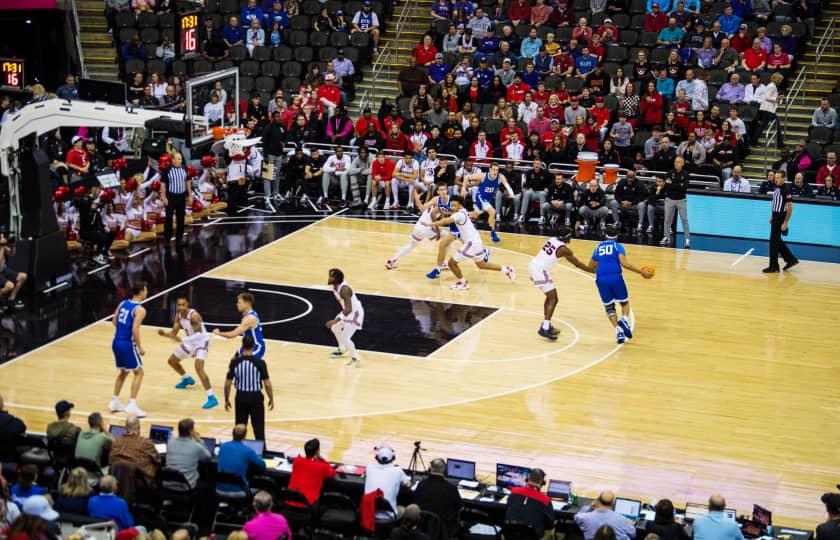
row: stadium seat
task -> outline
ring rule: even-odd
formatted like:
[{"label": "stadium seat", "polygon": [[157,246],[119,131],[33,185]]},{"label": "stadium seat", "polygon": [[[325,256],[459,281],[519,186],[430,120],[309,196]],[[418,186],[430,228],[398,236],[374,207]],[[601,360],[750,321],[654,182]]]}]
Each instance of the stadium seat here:
[{"label": "stadium seat", "polygon": [[618,106],[618,99],[615,95],[611,94],[607,94],[604,98],[605,106],[608,110],[613,111],[617,110]]},{"label": "stadium seat", "polygon": [[298,15],[290,18],[289,27],[293,30],[303,31],[305,32],[310,30],[310,18],[305,15]]},{"label": "stadium seat", "polygon": [[250,77],[239,77],[239,86],[240,92],[244,92],[251,93],[255,88],[255,80]]},{"label": "stadium seat", "polygon": [[[355,47],[349,46],[344,48],[345,57],[351,61],[356,66],[358,66],[359,58],[359,50]],[[361,72],[357,68],[357,74]]]},{"label": "stadium seat", "polygon": [[262,75],[276,78],[280,76],[282,67],[279,62],[271,61],[261,62],[260,70]]},{"label": "stadium seat", "polygon": [[709,71],[709,79],[707,80],[707,84],[713,84],[720,85],[725,84],[728,80],[730,75],[722,69],[714,69]]},{"label": "stadium seat", "polygon": [[748,123],[752,122],[757,118],[758,114],[758,105],[751,103],[743,103],[738,105],[738,110],[739,116],[744,122]]},{"label": "stadium seat", "polygon": [[145,73],[145,60],[132,59],[125,62],[125,71],[130,74],[137,73]]},{"label": "stadium seat", "polygon": [[617,63],[611,62],[605,62],[603,65],[603,69],[610,77],[614,77],[617,69],[617,68],[621,66]]},{"label": "stadium seat", "polygon": [[333,60],[336,56],[336,48],[327,46],[318,49],[318,59],[325,62]]},{"label": "stadium seat", "polygon": [[571,40],[572,34],[572,29],[569,27],[559,27],[555,32],[555,37],[556,41],[560,43],[567,44]]},{"label": "stadium seat", "polygon": [[170,68],[172,75],[180,76],[183,80],[188,74],[188,70],[186,61],[180,60],[174,60],[171,64]]},{"label": "stadium seat", "polygon": [[253,49],[252,57],[253,61],[262,62],[271,60],[272,54],[271,48],[264,46],[258,46]]},{"label": "stadium seat", "polygon": [[670,53],[670,49],[664,48],[655,48],[650,51],[649,58],[650,63],[654,64],[659,63],[663,64],[667,62],[667,59]]},{"label": "stadium seat", "polygon": [[607,49],[605,56],[605,60],[608,62],[623,63],[628,59],[628,49],[623,46],[618,45],[616,46],[612,46]]},{"label": "stadium seat", "polygon": [[134,35],[138,31],[133,27],[127,27],[119,29],[118,37],[120,44],[131,41]]},{"label": "stadium seat", "polygon": [[205,16],[209,14],[214,14],[218,13],[219,9],[220,9],[219,0],[205,0],[204,6],[204,10]]},{"label": "stadium seat", "polygon": [[608,16],[605,12],[600,12],[592,15],[588,22],[594,29],[602,25],[604,21]]},{"label": "stadium seat", "polygon": [[295,60],[301,63],[311,62],[314,58],[314,52],[312,48],[307,46],[299,46],[294,51],[294,56]]},{"label": "stadium seat", "polygon": [[644,14],[647,9],[646,4],[646,0],[631,0],[630,7],[630,13],[635,14]]},{"label": "stadium seat", "polygon": [[142,12],[138,15],[137,20],[137,27],[141,29],[150,28],[158,28],[158,16],[153,12],[146,11],[148,12]]},{"label": "stadium seat", "polygon": [[261,76],[256,79],[256,87],[257,91],[262,92],[267,92],[269,93],[274,91],[276,87],[276,82],[274,77]]},{"label": "stadium seat", "polygon": [[224,61],[215,62],[213,66],[213,70],[216,71],[231,69],[235,67],[235,64],[230,60],[222,60]]},{"label": "stadium seat", "polygon": [[168,28],[174,28],[175,24],[175,15],[172,13],[161,13],[158,18],[158,25],[161,29]]},{"label": "stadium seat", "polygon": [[282,65],[281,70],[283,77],[300,77],[302,72],[302,67],[300,62],[295,61],[291,61]]},{"label": "stadium seat", "polygon": [[527,65],[529,64],[533,64],[533,59],[525,57],[521,57],[517,59],[516,71],[524,71]]},{"label": "stadium seat", "polygon": [[348,34],[344,32],[334,32],[329,35],[329,42],[333,47],[340,48],[346,47],[350,44],[350,40]]},{"label": "stadium seat", "polygon": [[281,45],[274,48],[273,51],[273,56],[275,61],[283,63],[289,61],[293,58],[293,52],[291,48],[285,45]]},{"label": "stadium seat", "polygon": [[[240,11],[240,8],[238,0],[221,0],[220,5],[220,11],[226,15],[238,15]],[[225,17],[225,22],[227,22],[228,17]]]},{"label": "stadium seat", "polygon": [[253,60],[244,60],[239,65],[239,71],[241,76],[255,77],[259,75],[260,71],[260,67],[259,63]]},{"label": "stadium seat", "polygon": [[294,49],[300,48],[308,45],[308,32],[301,30],[292,30],[289,35],[288,44]]},{"label": "stadium seat", "polygon": [[236,62],[240,62],[248,58],[247,49],[242,45],[236,45],[229,48],[229,57],[232,61]]},{"label": "stadium seat", "polygon": [[202,59],[194,60],[192,74],[198,75],[202,74],[209,73],[213,70],[213,66],[211,62]]},{"label": "stadium seat", "polygon": [[814,160],[824,158],[824,150],[823,145],[813,142],[806,142],[806,149],[809,154]]},{"label": "stadium seat", "polygon": [[[643,31],[644,26],[645,18],[644,14],[634,14],[631,18],[631,27],[638,29],[639,32]],[[624,30],[622,28],[622,35]]]},{"label": "stadium seat", "polygon": [[[530,26],[527,24],[520,24],[515,27],[514,33],[520,38],[523,39],[528,37],[530,30]],[[449,21],[443,21],[448,22]]]},{"label": "stadium seat", "polygon": [[[158,29],[153,27],[149,27],[141,30],[140,34],[141,40],[144,44],[149,44],[155,47],[160,40],[160,33]],[[152,53],[155,51],[151,51]]]},{"label": "stadium seat", "polygon": [[628,29],[626,30],[621,30],[619,36],[619,45],[626,47],[631,47],[635,46],[639,39],[639,35],[637,31]]},{"label": "stadium seat", "polygon": [[284,91],[287,95],[291,95],[299,92],[300,90],[301,82],[299,78],[290,76],[284,76],[281,86]]},{"label": "stadium seat", "polygon": [[828,144],[832,142],[833,133],[831,128],[815,126],[811,126],[809,130],[808,140],[811,142],[823,145]]},{"label": "stadium seat", "polygon": [[566,80],[567,91],[571,94],[577,95],[581,92],[584,86],[584,80],[578,77],[570,76],[572,77],[566,77],[565,82]]},{"label": "stadium seat", "polygon": [[300,11],[304,15],[311,17],[315,17],[319,16],[322,7],[321,3],[316,0],[307,0],[302,3]]},{"label": "stadium seat", "polygon": [[826,154],[830,152],[834,152],[836,154],[840,155],[840,144],[833,143],[835,144],[829,144],[824,147],[824,151]]},{"label": "stadium seat", "polygon": [[627,14],[621,13],[615,13],[612,17],[614,24],[620,29],[629,29],[630,25],[630,18]]},{"label": "stadium seat", "polygon": [[514,521],[508,521],[504,523],[501,532],[502,537],[506,540],[539,540],[539,536],[531,525],[524,522]]},{"label": "stadium seat", "polygon": [[639,39],[638,44],[640,47],[651,48],[655,47],[656,45],[658,34],[655,32],[647,32],[643,31]]},{"label": "stadium seat", "polygon": [[162,77],[166,74],[167,67],[164,61],[156,58],[154,59],[147,60],[146,65],[146,73],[150,74],[152,73],[156,73]]},{"label": "stadium seat", "polygon": [[356,47],[362,49],[367,49],[370,45],[370,39],[369,34],[362,32],[355,32],[350,35],[350,41],[352,45]]},{"label": "stadium seat", "polygon": [[352,531],[358,519],[358,511],[356,505],[349,496],[342,493],[334,492],[324,492],[319,500],[317,516],[316,520],[319,527],[336,532],[343,532],[348,533]]},{"label": "stadium seat", "polygon": [[442,36],[448,33],[448,29],[451,23],[449,20],[433,20],[433,26],[434,30],[438,35]]},{"label": "stadium seat", "polygon": [[121,12],[116,15],[115,20],[115,24],[117,28],[128,28],[136,26],[136,20],[134,14],[130,12]]}]

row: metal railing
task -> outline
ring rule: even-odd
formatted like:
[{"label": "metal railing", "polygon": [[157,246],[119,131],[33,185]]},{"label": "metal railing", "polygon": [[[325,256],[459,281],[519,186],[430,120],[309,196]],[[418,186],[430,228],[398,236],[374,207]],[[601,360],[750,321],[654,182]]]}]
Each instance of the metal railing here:
[{"label": "metal railing", "polygon": [[79,75],[83,78],[87,78],[87,71],[84,58],[84,54],[80,39],[81,31],[76,0],[68,0],[67,5],[67,10],[66,14],[67,24],[75,43],[75,50],[78,63]]},{"label": "metal railing", "polygon": [[[402,5],[394,23],[394,37],[387,42],[384,46],[380,47],[372,66],[369,82],[372,88],[376,88],[378,82],[386,70],[392,75],[389,65],[397,53],[394,43],[400,40],[400,39],[407,22],[412,4],[411,0],[405,0]],[[370,102],[372,91],[369,87],[362,92],[359,102],[359,109],[363,111],[365,107],[371,106]]]},{"label": "metal railing", "polygon": [[813,79],[817,80],[817,69],[824,53],[830,48],[831,52],[833,53],[835,49],[834,41],[835,19],[831,18],[827,23],[826,28],[819,40],[815,49],[815,58],[813,64]]}]

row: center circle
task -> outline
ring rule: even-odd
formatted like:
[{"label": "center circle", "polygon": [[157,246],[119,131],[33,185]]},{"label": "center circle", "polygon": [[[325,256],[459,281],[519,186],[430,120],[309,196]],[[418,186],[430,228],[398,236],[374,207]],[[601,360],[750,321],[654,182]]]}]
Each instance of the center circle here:
[{"label": "center circle", "polygon": [[[261,326],[267,326],[286,323],[305,317],[312,312],[313,306],[311,302],[304,297],[283,291],[276,291],[268,289],[248,289],[252,292],[280,295],[296,299],[304,304],[304,311],[292,316],[260,322]],[[229,323],[221,323],[208,321],[204,321],[205,326],[222,327],[235,327],[239,325],[239,322]]]}]

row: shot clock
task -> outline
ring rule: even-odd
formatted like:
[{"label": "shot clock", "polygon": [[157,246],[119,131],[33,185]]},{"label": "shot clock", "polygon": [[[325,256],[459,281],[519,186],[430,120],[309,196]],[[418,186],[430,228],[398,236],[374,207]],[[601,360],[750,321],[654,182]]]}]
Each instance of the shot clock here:
[{"label": "shot clock", "polygon": [[23,91],[25,85],[24,78],[24,61],[21,59],[14,59],[2,58],[0,61],[0,87],[11,88]]},{"label": "shot clock", "polygon": [[190,12],[179,14],[177,22],[178,37],[177,44],[178,49],[176,53],[183,57],[188,58],[199,53],[199,40],[200,16],[199,12]]}]

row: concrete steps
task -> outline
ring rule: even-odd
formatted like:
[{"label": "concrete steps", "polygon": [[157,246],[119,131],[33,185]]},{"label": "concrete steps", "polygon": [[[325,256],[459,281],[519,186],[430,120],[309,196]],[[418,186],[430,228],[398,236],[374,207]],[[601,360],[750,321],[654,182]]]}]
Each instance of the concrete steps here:
[{"label": "concrete steps", "polygon": [[103,4],[97,0],[79,0],[77,4],[80,28],[80,39],[88,77],[96,79],[116,81],[118,77],[117,51],[113,41],[113,36],[109,33],[106,19],[104,15]]}]

